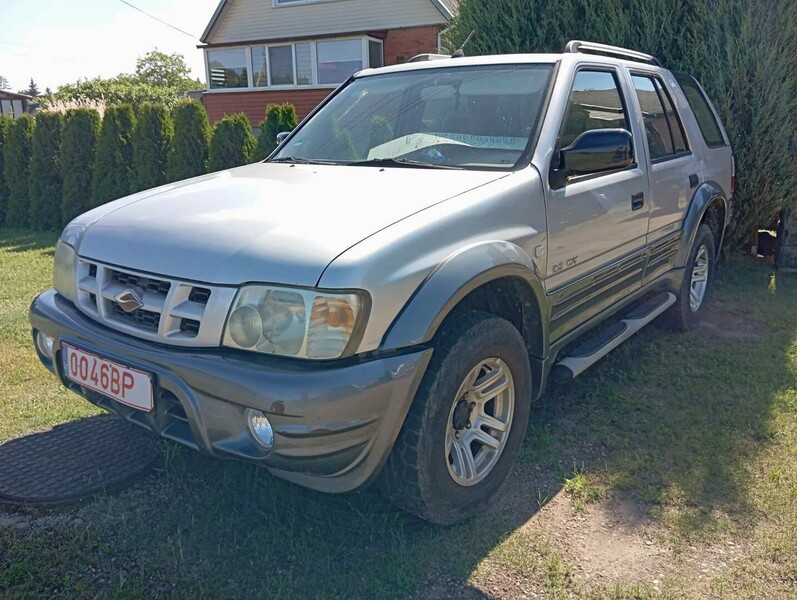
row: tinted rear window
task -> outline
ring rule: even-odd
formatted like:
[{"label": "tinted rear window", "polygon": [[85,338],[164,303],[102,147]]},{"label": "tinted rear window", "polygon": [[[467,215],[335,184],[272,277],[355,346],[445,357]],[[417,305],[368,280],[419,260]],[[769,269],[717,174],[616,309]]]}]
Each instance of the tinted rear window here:
[{"label": "tinted rear window", "polygon": [[725,145],[725,141],[720,127],[715,117],[707,98],[694,78],[688,75],[680,74],[675,74],[676,79],[680,85],[695,116],[704,139],[710,148],[720,147]]}]

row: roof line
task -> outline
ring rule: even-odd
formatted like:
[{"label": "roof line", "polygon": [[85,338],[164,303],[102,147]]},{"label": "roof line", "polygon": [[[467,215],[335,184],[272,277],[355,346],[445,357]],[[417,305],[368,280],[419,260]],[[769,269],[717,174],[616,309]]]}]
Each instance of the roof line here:
[{"label": "roof line", "polygon": [[[206,43],[211,32],[227,5],[229,0],[220,0],[218,5],[206,28],[200,38],[201,42]],[[444,17],[449,21],[455,16],[443,0],[431,0],[431,1]]]},{"label": "roof line", "polygon": [[227,0],[220,0],[220,1],[200,39],[203,43],[207,43],[207,39],[221,14],[227,3]]},{"label": "roof line", "polygon": [[432,0],[433,3],[443,15],[447,20],[453,19],[455,15],[451,11],[442,0]]}]

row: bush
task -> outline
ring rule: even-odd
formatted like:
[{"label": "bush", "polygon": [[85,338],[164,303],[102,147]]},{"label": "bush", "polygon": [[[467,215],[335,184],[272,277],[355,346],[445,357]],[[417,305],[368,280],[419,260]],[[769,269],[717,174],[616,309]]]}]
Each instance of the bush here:
[{"label": "bush", "polygon": [[145,104],[141,109],[136,122],[136,126],[133,138],[133,168],[131,188],[131,193],[156,187],[167,182],[167,172],[168,160],[174,133],[174,129],[171,117],[164,106]]},{"label": "bush", "polygon": [[97,147],[92,186],[92,201],[94,207],[130,194],[132,165],[132,136],[135,125],[135,120],[132,108],[128,105],[107,107],[103,121]]},{"label": "bush", "polygon": [[98,111],[81,108],[68,110],[65,117],[61,148],[61,172],[63,177],[61,207],[62,223],[66,224],[77,216],[91,208],[93,166],[95,159],[95,153],[101,126],[101,120]]},{"label": "bush", "polygon": [[174,139],[168,163],[168,181],[178,181],[205,174],[207,170],[209,147],[211,131],[206,110],[200,103],[194,100],[179,103],[174,111]]},{"label": "bush", "polygon": [[60,113],[40,112],[36,116],[36,126],[33,134],[30,167],[30,193],[29,222],[32,228],[40,230],[56,230],[61,224],[62,181],[60,168],[63,119]]},{"label": "bush", "polygon": [[8,189],[5,183],[4,168],[4,154],[7,141],[8,130],[13,122],[10,118],[0,115],[0,225],[4,224],[6,206],[8,199]]},{"label": "bush", "polygon": [[5,224],[10,227],[27,227],[29,223],[29,167],[32,137],[35,128],[34,119],[29,115],[23,114],[9,127],[4,154],[4,171],[6,184],[8,192],[8,200],[6,206]]},{"label": "bush", "polygon": [[259,124],[260,133],[258,137],[256,149],[253,158],[254,161],[261,161],[268,157],[277,147],[277,143],[276,138],[278,133],[292,131],[298,125],[298,119],[295,107],[289,103],[274,105],[276,104],[268,105],[266,111],[266,119]]},{"label": "bush", "polygon": [[561,52],[568,39],[586,39],[636,49],[656,55],[670,70],[688,72],[699,79],[717,107],[729,135],[736,157],[738,186],[734,202],[733,222],[728,232],[729,241],[739,244],[756,226],[768,224],[776,210],[797,200],[797,173],[795,125],[797,110],[797,4],[792,0],[753,2],[746,0],[689,0],[681,3],[668,0],[605,0],[579,1],[505,0],[499,12],[490,0],[463,0],[448,40],[449,48],[456,48],[472,30],[478,31],[465,51],[468,55],[521,52]]},{"label": "bush", "polygon": [[209,157],[209,171],[213,172],[240,166],[250,162],[256,143],[247,117],[243,114],[225,116],[216,126],[210,146]]}]

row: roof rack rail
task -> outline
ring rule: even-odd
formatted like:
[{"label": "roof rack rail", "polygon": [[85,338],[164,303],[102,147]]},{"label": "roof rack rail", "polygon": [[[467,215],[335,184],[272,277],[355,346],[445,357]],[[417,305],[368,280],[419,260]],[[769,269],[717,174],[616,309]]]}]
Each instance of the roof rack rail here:
[{"label": "roof rack rail", "polygon": [[451,59],[453,56],[449,55],[428,53],[426,54],[420,54],[413,57],[408,60],[407,63],[422,62],[430,61],[432,60]]},{"label": "roof rack rail", "polygon": [[651,55],[620,47],[597,43],[578,40],[572,40],[567,43],[564,53],[600,53],[607,54],[639,62],[649,63],[657,66],[661,66],[660,61]]}]

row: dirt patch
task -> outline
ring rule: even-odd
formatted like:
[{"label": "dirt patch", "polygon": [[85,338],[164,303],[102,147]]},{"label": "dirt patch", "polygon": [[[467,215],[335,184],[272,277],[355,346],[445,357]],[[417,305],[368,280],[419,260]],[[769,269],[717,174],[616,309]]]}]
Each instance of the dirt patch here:
[{"label": "dirt patch", "polygon": [[757,321],[749,312],[749,308],[721,301],[712,301],[707,308],[705,316],[698,327],[698,331],[710,339],[721,341],[754,342],[762,340],[767,333],[765,325]]}]

